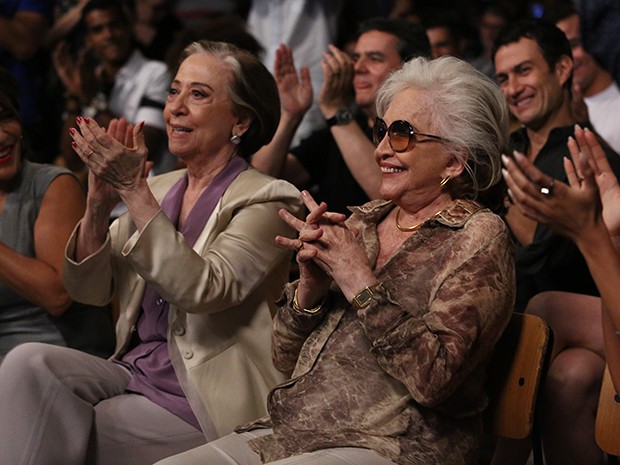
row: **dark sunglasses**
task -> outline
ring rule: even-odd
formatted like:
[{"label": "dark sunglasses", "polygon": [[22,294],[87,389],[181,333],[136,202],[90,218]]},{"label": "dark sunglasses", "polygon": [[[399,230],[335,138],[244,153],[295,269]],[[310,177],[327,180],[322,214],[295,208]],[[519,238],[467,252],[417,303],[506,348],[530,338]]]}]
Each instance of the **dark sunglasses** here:
[{"label": "dark sunglasses", "polygon": [[415,143],[419,142],[419,136],[424,136],[436,140],[442,141],[447,139],[435,135],[420,133],[408,122],[403,120],[396,120],[388,127],[382,118],[377,117],[373,129],[373,143],[377,147],[387,134],[390,147],[396,152],[405,152],[411,150]]}]

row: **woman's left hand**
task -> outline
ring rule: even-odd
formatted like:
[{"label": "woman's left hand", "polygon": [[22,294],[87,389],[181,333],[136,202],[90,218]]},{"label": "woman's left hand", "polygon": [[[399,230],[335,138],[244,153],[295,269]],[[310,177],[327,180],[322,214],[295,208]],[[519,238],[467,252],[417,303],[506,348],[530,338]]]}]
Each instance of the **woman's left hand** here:
[{"label": "woman's left hand", "polygon": [[80,131],[72,131],[73,148],[83,161],[94,174],[108,183],[118,191],[130,190],[143,181],[148,151],[145,143],[143,131],[143,123],[133,126],[121,121],[111,125],[108,131],[104,130],[92,119],[78,116],[77,121]]}]

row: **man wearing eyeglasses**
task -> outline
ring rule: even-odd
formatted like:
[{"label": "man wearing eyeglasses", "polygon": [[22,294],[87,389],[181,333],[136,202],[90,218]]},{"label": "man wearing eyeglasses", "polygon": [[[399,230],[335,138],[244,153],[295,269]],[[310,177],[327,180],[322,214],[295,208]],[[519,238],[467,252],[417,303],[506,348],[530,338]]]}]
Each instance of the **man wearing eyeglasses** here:
[{"label": "man wearing eyeglasses", "polygon": [[[349,214],[348,206],[363,204],[371,198],[379,198],[381,173],[374,159],[374,147],[371,141],[375,115],[375,99],[378,91],[389,73],[399,68],[406,59],[416,56],[430,56],[430,46],[423,28],[406,20],[379,18],[367,21],[361,25],[352,58],[334,46],[330,46],[323,62],[324,82],[318,97],[319,106],[326,120],[326,128],[315,132],[293,149],[289,148],[297,127],[312,101],[312,93],[308,72],[302,67],[299,80],[290,49],[282,45],[277,53],[274,73],[279,86],[282,109],[280,124],[272,142],[254,155],[252,162],[254,166],[274,176],[285,178],[301,189],[313,188],[315,198],[328,204],[329,210]],[[354,93],[354,105],[351,104],[351,89]]]}]

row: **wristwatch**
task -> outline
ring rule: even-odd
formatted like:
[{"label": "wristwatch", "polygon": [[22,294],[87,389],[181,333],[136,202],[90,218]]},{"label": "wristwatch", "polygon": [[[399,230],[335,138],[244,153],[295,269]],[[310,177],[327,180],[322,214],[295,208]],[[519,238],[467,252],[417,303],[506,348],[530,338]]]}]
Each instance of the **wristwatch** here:
[{"label": "wristwatch", "polygon": [[326,120],[327,127],[330,128],[336,125],[344,125],[350,123],[353,119],[353,115],[350,110],[345,108],[346,109],[339,109],[335,114],[335,115],[327,119]]},{"label": "wristwatch", "polygon": [[363,289],[352,299],[351,303],[357,310],[367,307],[371,302],[375,296],[375,292],[374,292],[378,285],[368,286]]}]

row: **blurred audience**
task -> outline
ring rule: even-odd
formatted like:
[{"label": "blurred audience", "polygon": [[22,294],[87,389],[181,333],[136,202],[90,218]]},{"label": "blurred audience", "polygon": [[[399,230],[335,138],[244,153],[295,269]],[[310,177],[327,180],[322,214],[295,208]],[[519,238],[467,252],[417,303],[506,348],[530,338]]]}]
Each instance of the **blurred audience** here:
[{"label": "blurred audience", "polygon": [[76,172],[81,172],[84,165],[71,148],[69,129],[75,127],[75,116],[83,115],[94,119],[105,127],[112,119],[122,117],[132,124],[144,121],[144,132],[150,160],[154,162],[154,171],[158,173],[167,171],[173,165],[173,160],[166,150],[166,137],[162,111],[170,83],[170,75],[164,63],[146,59],[136,47],[132,32],[132,24],[129,10],[118,0],[92,0],[83,8],[80,25],[83,29],[86,48],[79,51],[71,50],[66,42],[61,42],[54,51],[54,65],[66,91],[66,117],[61,138],[61,155],[66,166]]},{"label": "blurred audience", "polygon": [[7,68],[20,84],[19,94],[21,123],[25,138],[29,141],[32,151],[32,155],[39,161],[45,157],[39,153],[47,148],[40,144],[41,134],[45,132],[46,116],[42,103],[44,88],[44,79],[48,71],[45,66],[45,62],[38,54],[42,47],[46,33],[52,22],[54,5],[54,0],[13,0],[0,2],[0,66]]},{"label": "blurred audience", "polygon": [[148,59],[163,61],[165,60],[168,48],[173,44],[176,38],[184,26],[180,20],[176,15],[174,9],[174,4],[176,0],[135,0],[135,19],[133,23],[133,34],[140,50],[144,56]]},{"label": "blurred audience", "polygon": [[576,10],[571,4],[562,3],[546,11],[546,17],[555,23],[566,35],[571,45],[574,61],[574,69],[572,93],[572,103],[576,118],[580,122],[589,122],[597,132],[616,152],[620,154],[620,89],[609,72],[602,67],[593,56],[585,50],[581,36],[580,27],[580,20]]},{"label": "blurred audience", "polygon": [[480,52],[476,57],[469,59],[469,62],[477,69],[489,77],[495,78],[495,71],[493,61],[491,56],[494,42],[501,29],[507,25],[509,21],[508,14],[500,4],[492,2],[484,4],[478,17],[477,27]]},{"label": "blurred audience", "polygon": [[[309,68],[314,94],[318,96],[323,83],[322,61],[324,52],[330,44],[334,44],[338,36],[339,17],[345,0],[288,0],[284,1],[262,0],[252,0],[247,21],[249,31],[261,44],[265,51],[262,61],[269,69],[273,68],[279,46],[284,44],[291,49],[297,66]],[[312,104],[305,114],[297,129],[292,144],[296,145],[315,130],[325,127],[325,122],[317,100],[313,99]]]},{"label": "blurred audience", "polygon": [[424,25],[430,44],[432,57],[437,58],[443,56],[452,56],[462,58],[466,48],[466,44],[457,24],[451,17],[451,13],[443,12],[424,20]]}]

